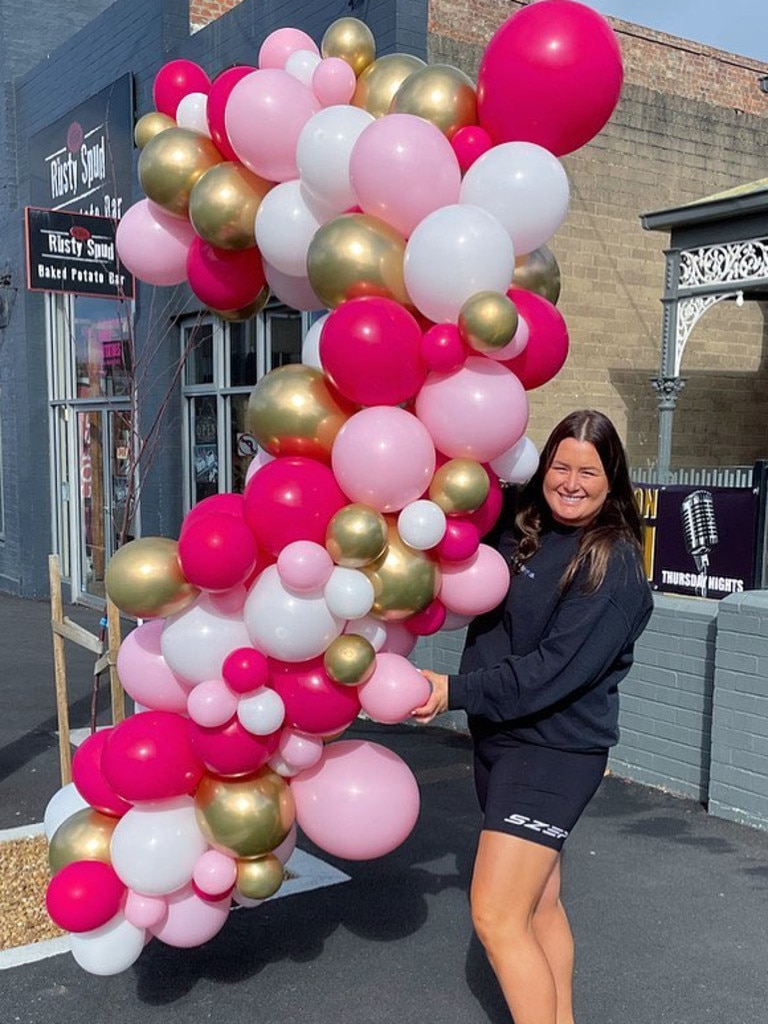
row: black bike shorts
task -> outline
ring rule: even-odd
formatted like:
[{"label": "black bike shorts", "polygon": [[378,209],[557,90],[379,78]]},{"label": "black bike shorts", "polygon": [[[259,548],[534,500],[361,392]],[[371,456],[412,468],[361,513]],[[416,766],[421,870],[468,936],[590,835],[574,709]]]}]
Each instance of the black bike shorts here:
[{"label": "black bike shorts", "polygon": [[476,791],[484,817],[483,829],[508,834],[559,850],[599,786],[604,774],[607,760],[607,751],[593,752],[565,751],[519,741],[507,736],[497,734],[476,739],[474,765]]}]

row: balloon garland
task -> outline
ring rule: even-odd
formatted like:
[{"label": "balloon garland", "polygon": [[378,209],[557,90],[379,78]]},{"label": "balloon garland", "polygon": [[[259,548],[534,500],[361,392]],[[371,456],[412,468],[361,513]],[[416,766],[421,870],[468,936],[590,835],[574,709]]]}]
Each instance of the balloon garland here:
[{"label": "balloon garland", "polygon": [[255,67],[231,67],[213,80],[191,60],[171,60],[155,76],[153,109],[135,127],[143,198],[127,211],[116,232],[119,257],[136,277],[155,286],[187,282],[202,304],[228,319],[246,319],[262,308],[270,293],[294,308],[321,313],[305,338],[302,364],[273,370],[253,386],[247,426],[259,445],[243,494],[216,494],[191,509],[176,540],[148,537],[125,544],[107,566],[106,589],[121,610],[144,620],[120,645],[117,668],[124,688],[141,709],[120,724],[90,736],[74,755],[74,782],[53,796],[45,816],[52,873],[46,901],[52,920],[70,932],[73,956],[86,971],[106,976],[128,969],[152,937],[179,948],[200,945],[223,928],[232,902],[253,907],[279,890],[299,827],[321,850],[350,860],[382,857],[406,839],[418,818],[419,788],[404,761],[377,743],[338,738],[362,710],[379,723],[403,722],[426,698],[429,686],[407,658],[418,637],[461,627],[502,600],[510,580],[505,560],[481,540],[499,515],[501,482],[524,482],[534,472],[538,452],[527,437],[528,392],[554,377],[568,354],[568,331],[557,307],[560,270],[546,243],[566,217],[570,187],[558,157],[584,144],[605,124],[618,99],[623,70],[617,42],[605,19],[575,0],[544,0],[514,13],[495,33],[481,59],[477,88],[458,68],[427,64],[407,53],[376,57],[374,36],[363,22],[345,16],[328,27],[320,47],[299,28],[282,28],[265,38]]}]

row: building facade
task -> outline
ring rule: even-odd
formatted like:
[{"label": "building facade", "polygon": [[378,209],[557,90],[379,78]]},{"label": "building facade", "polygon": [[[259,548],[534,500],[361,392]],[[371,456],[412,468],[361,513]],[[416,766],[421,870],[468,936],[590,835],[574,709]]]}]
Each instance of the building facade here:
[{"label": "building facade", "polygon": [[[188,290],[138,286],[133,302],[26,290],[24,210],[40,203],[35,160],[58,128],[75,122],[90,101],[127,85],[128,102],[109,114],[125,126],[152,109],[152,82],[161,65],[178,56],[197,61],[212,77],[234,63],[255,64],[262,39],[281,25],[299,26],[319,42],[340,7],[324,0],[282,6],[196,0],[126,0],[71,3],[58,23],[47,26],[43,3],[0,0],[4,89],[0,128],[7,142],[0,157],[0,443],[0,588],[35,598],[47,594],[47,554],[59,552],[74,598],[101,598],[105,563],[120,538],[136,534],[176,536],[186,508],[211,492],[241,488],[249,452],[238,449],[239,428],[250,388],[260,373],[298,357],[305,322],[289,309],[273,307],[247,323],[230,323],[203,311]],[[640,214],[683,204],[764,175],[768,97],[758,86],[764,65],[622,22],[613,22],[623,51],[626,75],[622,99],[609,124],[591,143],[564,159],[572,190],[571,213],[551,243],[564,283],[559,304],[569,326],[572,353],[556,379],[531,394],[531,436],[538,444],[561,414],[577,406],[597,406],[616,419],[637,467],[655,461],[659,402],[650,382],[659,370],[665,238],[642,229]],[[741,465],[765,456],[766,379],[764,310],[758,301],[740,307],[724,302],[700,321],[685,354],[686,389],[678,407],[672,461],[687,465]],[[490,35],[521,3],[490,0],[367,0],[349,8],[372,28],[379,53],[406,52],[474,74]],[[126,459],[130,410],[125,376],[130,373],[140,394],[138,432],[147,440],[139,513],[125,520]],[[132,150],[127,184],[109,193],[126,207],[141,197]],[[191,352],[179,374],[180,354]]]}]

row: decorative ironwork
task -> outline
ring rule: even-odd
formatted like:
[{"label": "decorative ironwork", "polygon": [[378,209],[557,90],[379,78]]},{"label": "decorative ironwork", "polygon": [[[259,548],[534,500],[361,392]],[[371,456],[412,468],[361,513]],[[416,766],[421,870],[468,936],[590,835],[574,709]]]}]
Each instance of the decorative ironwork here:
[{"label": "decorative ironwork", "polygon": [[680,255],[679,287],[683,289],[705,286],[740,283],[749,283],[764,280],[768,283],[768,239],[745,241],[707,246],[689,250],[683,250]]},{"label": "decorative ironwork", "polygon": [[667,376],[659,376],[650,379],[652,386],[659,396],[659,409],[674,409],[676,404],[678,394],[685,387],[686,379],[678,376],[669,377]]},{"label": "decorative ironwork", "polygon": [[726,299],[736,299],[738,305],[743,305],[743,296],[742,291],[700,296],[694,296],[682,299],[678,302],[676,324],[674,374],[679,374],[683,355],[689,337],[696,323],[710,307]]}]

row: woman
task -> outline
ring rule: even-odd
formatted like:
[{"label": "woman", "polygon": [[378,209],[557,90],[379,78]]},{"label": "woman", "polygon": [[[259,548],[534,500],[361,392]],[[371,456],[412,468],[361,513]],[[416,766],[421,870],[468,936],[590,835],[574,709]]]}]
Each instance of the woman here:
[{"label": "woman", "polygon": [[623,446],[611,421],[598,411],[574,411],[555,427],[543,450],[537,472],[522,492],[515,517],[506,509],[499,524],[497,547],[510,561],[512,581],[505,603],[471,623],[459,673],[449,677],[424,670],[433,687],[429,701],[412,714],[423,724],[447,709],[465,709],[474,743],[476,788],[484,817],[471,884],[473,924],[497,976],[515,1024],[573,1024],[572,995],[573,945],[569,924],[560,900],[560,859],[563,843],[598,787],[605,770],[608,748],[618,741],[618,684],[631,667],[634,642],[644,629],[652,610],[652,599],[641,561],[642,526],[632,491]]}]

